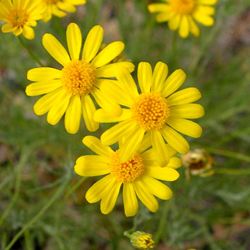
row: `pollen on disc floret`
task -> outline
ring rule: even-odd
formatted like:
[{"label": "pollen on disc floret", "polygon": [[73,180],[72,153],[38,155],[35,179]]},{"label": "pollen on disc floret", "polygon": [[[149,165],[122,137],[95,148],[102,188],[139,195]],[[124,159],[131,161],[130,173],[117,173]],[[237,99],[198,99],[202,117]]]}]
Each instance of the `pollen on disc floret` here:
[{"label": "pollen on disc floret", "polygon": [[90,64],[83,61],[77,60],[73,60],[63,68],[62,73],[62,81],[67,90],[73,95],[85,95],[90,93],[94,86],[96,81],[96,75],[94,67]]},{"label": "pollen on disc floret", "polygon": [[154,93],[145,93],[147,94],[142,94],[135,103],[132,108],[133,115],[135,119],[139,124],[140,126],[146,130],[159,129],[161,129],[164,125],[169,115],[169,108],[165,99],[158,94]]},{"label": "pollen on disc floret", "polygon": [[120,162],[119,152],[115,152],[112,158],[111,165],[111,172],[116,178],[119,181],[126,183],[135,181],[136,179],[143,175],[145,168],[144,166],[142,157],[138,154],[133,157],[129,160],[125,162]]},{"label": "pollen on disc floret", "polygon": [[182,14],[191,14],[194,10],[196,6],[196,0],[170,0],[169,2],[170,6],[175,13]]},{"label": "pollen on disc floret", "polygon": [[9,12],[8,18],[7,18],[12,25],[14,27],[21,28],[25,27],[24,26],[27,22],[29,18],[29,16],[28,12],[24,9],[20,9],[22,8],[18,9],[13,9],[13,10]]}]

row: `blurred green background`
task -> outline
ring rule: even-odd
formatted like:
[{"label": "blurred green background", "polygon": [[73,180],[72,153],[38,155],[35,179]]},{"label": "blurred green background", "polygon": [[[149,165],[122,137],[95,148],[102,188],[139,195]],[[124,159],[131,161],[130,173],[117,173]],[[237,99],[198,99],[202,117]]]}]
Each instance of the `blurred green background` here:
[{"label": "blurred green background", "polygon": [[[159,211],[153,215],[142,208],[136,218],[125,218],[121,201],[117,205],[114,211],[108,216],[100,215],[99,204],[88,204],[84,198],[85,193],[95,178],[86,179],[76,176],[72,170],[76,157],[89,152],[81,143],[81,139],[87,133],[83,127],[78,134],[73,136],[66,133],[61,123],[55,127],[48,125],[45,117],[36,117],[31,110],[35,99],[25,96],[24,89],[27,84],[26,73],[29,68],[38,66],[16,38],[11,34],[0,34],[0,213],[0,249],[27,250],[84,250],[133,249],[128,239],[123,236],[124,231],[132,229],[151,232],[157,244],[155,249],[164,250],[208,249],[243,250],[250,250],[250,166],[250,117],[250,92],[250,0],[221,0],[217,6],[216,17],[216,25],[211,28],[202,28],[200,38],[181,39],[168,29],[165,24],[157,24],[147,10],[146,6],[151,1],[141,0],[105,0],[89,0],[88,5],[78,8],[77,12],[62,19],[55,18],[49,23],[39,23],[36,29],[36,39],[32,41],[22,40],[44,64],[52,66],[54,62],[42,47],[41,38],[46,31],[52,33],[65,42],[65,28],[69,22],[73,21],[79,24],[84,34],[95,24],[101,24],[105,29],[105,40],[108,42],[119,39],[126,43],[126,56],[136,64],[144,60],[154,64],[159,60],[168,63],[171,72],[178,68],[184,69],[188,76],[185,86],[194,86],[199,88],[203,95],[201,102],[205,107],[206,116],[199,120],[204,129],[203,136],[191,142],[192,148],[203,148],[213,156],[214,175],[205,178],[198,176],[187,177],[182,167],[180,179],[172,185],[175,195],[170,202],[161,202]],[[95,135],[101,135],[103,128]]]}]

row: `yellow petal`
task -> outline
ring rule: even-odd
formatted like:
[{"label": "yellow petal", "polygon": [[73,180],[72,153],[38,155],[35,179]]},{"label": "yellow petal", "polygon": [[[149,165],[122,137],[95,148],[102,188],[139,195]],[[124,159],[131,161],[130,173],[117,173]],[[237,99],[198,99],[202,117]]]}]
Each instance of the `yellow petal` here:
[{"label": "yellow petal", "polygon": [[103,145],[99,139],[93,136],[85,136],[82,141],[84,145],[85,145],[89,148],[94,152],[99,155],[106,156],[106,157],[110,157],[110,156],[113,152],[113,151],[110,147]]},{"label": "yellow petal", "polygon": [[62,2],[58,2],[57,4],[59,8],[63,10],[68,12],[72,12],[72,13],[76,11],[76,9],[71,3],[67,3],[66,1]]},{"label": "yellow petal", "polygon": [[188,18],[190,31],[193,35],[197,37],[198,36],[200,35],[200,31],[197,25],[194,21],[192,17],[189,16]]},{"label": "yellow petal", "polygon": [[196,21],[206,26],[212,26],[214,24],[214,20],[211,16],[207,15],[202,14],[204,13],[199,12],[195,12],[193,16]]},{"label": "yellow petal", "polygon": [[101,46],[103,39],[103,29],[101,26],[97,25],[90,30],[85,41],[83,49],[83,53],[82,57],[84,61],[89,62],[95,57]]},{"label": "yellow petal", "polygon": [[3,2],[0,2],[0,18],[4,20],[9,13],[9,9],[12,8],[12,3],[8,0],[4,5]]},{"label": "yellow petal", "polygon": [[194,102],[200,99],[201,98],[201,94],[199,90],[197,88],[191,87],[179,91],[175,93],[167,98],[167,101],[170,106],[179,105],[190,103]]},{"label": "yellow petal", "polygon": [[104,77],[114,77],[118,74],[116,73],[124,69],[128,70],[130,72],[134,71],[134,64],[130,62],[115,62],[117,63],[112,63],[104,66],[97,69],[96,72],[97,77],[103,78]]},{"label": "yellow petal", "polygon": [[149,149],[144,152],[140,154],[142,156],[144,164],[147,165],[152,166],[156,166],[154,165],[158,166],[159,165],[157,161],[156,160],[156,154],[158,158],[158,152],[156,152],[151,148]]},{"label": "yellow petal", "polygon": [[78,25],[74,23],[70,23],[67,28],[66,35],[68,48],[71,59],[79,59],[80,52],[82,45],[82,36],[81,31]]},{"label": "yellow petal", "polygon": [[126,135],[128,139],[125,139],[123,146],[119,149],[121,161],[126,161],[132,157],[133,155],[137,153],[138,149],[140,146],[144,136],[145,130],[140,128],[137,128],[134,132]]},{"label": "yellow petal", "polygon": [[[123,105],[127,107],[129,107],[133,104],[134,100],[134,98],[129,94],[124,94],[124,91],[122,87],[116,82],[118,81],[110,80],[109,81],[105,81],[105,83],[100,86],[100,88],[101,92],[106,94],[106,96],[108,96],[111,102],[112,102]],[[96,94],[95,92],[94,95]],[[102,107],[101,103],[100,104]],[[98,100],[97,101],[98,103]]]},{"label": "yellow petal", "polygon": [[81,5],[86,3],[86,0],[71,0],[71,3],[75,5]]},{"label": "yellow petal", "polygon": [[152,83],[152,91],[157,92],[161,92],[162,88],[163,88],[163,84],[167,77],[168,73],[168,67],[165,63],[159,62],[158,62],[155,67],[153,72]]},{"label": "yellow petal", "polygon": [[151,87],[152,83],[152,70],[151,65],[147,62],[140,62],[138,66],[138,72],[137,74],[138,78],[138,82],[142,93],[146,93],[150,92]]},{"label": "yellow petal", "polygon": [[145,175],[142,179],[143,182],[146,187],[147,185],[147,187],[151,194],[163,200],[167,200],[171,198],[172,198],[172,193],[171,189],[159,181],[153,178],[146,176]]},{"label": "yellow petal", "polygon": [[68,107],[66,111],[65,118],[65,127],[67,132],[71,134],[75,134],[79,130],[81,117],[82,113],[81,106],[81,101],[79,96],[77,95],[73,96],[72,97]]},{"label": "yellow petal", "polygon": [[14,28],[11,24],[7,23],[5,24],[3,24],[1,29],[3,33],[13,32],[14,30]]},{"label": "yellow petal", "polygon": [[23,31],[23,35],[26,39],[30,40],[34,39],[35,35],[33,28],[32,28],[28,26],[24,26]]},{"label": "yellow petal", "polygon": [[185,72],[181,69],[177,69],[168,77],[164,84],[163,91],[162,89],[162,94],[165,98],[166,97],[170,95],[176,91],[184,82],[186,78],[186,76]]},{"label": "yellow petal", "polygon": [[183,154],[188,152],[189,150],[189,145],[187,141],[177,132],[171,128],[167,126],[165,126],[162,130],[162,134],[164,138],[167,142],[173,148],[178,152],[182,153]]},{"label": "yellow petal", "polygon": [[160,12],[167,12],[169,9],[169,5],[168,5],[164,3],[160,4],[162,3],[157,4],[159,3],[156,4],[154,4],[156,3],[150,4],[148,5],[148,9],[151,13]]},{"label": "yellow petal", "polygon": [[158,209],[158,203],[154,196],[152,195],[144,184],[144,183],[140,181],[136,181],[134,184],[134,188],[138,197],[145,206],[152,212],[156,212]]},{"label": "yellow petal", "polygon": [[52,92],[45,95],[39,99],[38,100],[34,105],[33,109],[35,114],[40,116],[48,112],[55,103],[58,97],[58,96],[62,95],[63,91],[63,88],[58,88]]},{"label": "yellow petal", "polygon": [[174,13],[172,12],[163,12],[157,15],[156,16],[156,21],[161,23],[162,22],[166,22],[170,20],[172,17],[173,19]]},{"label": "yellow petal", "polygon": [[[101,88],[99,89],[97,89],[97,88],[91,92],[91,94],[94,98],[98,105],[102,108],[108,113],[113,114],[114,116],[122,114],[121,113],[121,109],[119,105],[114,101],[108,93],[110,92],[104,92],[106,91],[102,89],[102,87],[98,86]],[[113,81],[111,80],[103,79],[99,79],[97,84],[99,85],[99,83],[103,81],[105,82],[105,86],[107,83],[109,86],[109,81]],[[113,85],[111,82],[110,84],[113,86]],[[115,82],[114,80],[113,82]]]},{"label": "yellow petal", "polygon": [[106,189],[109,190],[111,189],[115,182],[115,178],[110,174],[109,174],[98,181],[90,187],[86,193],[85,197],[88,202],[90,203],[94,203],[99,201],[102,197],[102,196]]},{"label": "yellow petal", "polygon": [[123,199],[125,215],[128,217],[133,216],[135,216],[138,210],[138,202],[134,188],[132,183],[124,183],[123,188]]},{"label": "yellow petal", "polygon": [[155,166],[147,168],[147,175],[148,175],[152,177],[160,180],[169,181],[174,181],[178,179],[179,178],[179,174],[175,169],[167,167],[156,167]]},{"label": "yellow petal", "polygon": [[27,86],[25,91],[28,96],[37,96],[39,95],[46,94],[53,91],[62,86],[62,84],[60,80],[49,80],[51,81],[38,82],[30,84]]},{"label": "yellow petal", "polygon": [[96,57],[95,57],[91,63],[97,68],[101,67],[109,63],[110,62],[119,55],[121,54],[121,53],[124,49],[124,44],[118,40],[107,45],[104,49],[100,51]]},{"label": "yellow petal", "polygon": [[94,122],[94,114],[96,110],[95,106],[90,96],[88,95],[82,97],[82,108],[83,116],[85,123],[87,129],[92,132],[97,130],[99,127],[99,122],[98,124],[95,120]]},{"label": "yellow petal", "polygon": [[[176,154],[176,152],[169,144],[165,144],[166,155],[169,156],[166,158],[165,156],[162,161],[159,159],[159,155],[158,151],[155,150],[155,148],[151,148],[146,151],[142,153],[141,154],[145,163],[145,164],[153,166],[164,166],[169,163],[169,158],[172,159],[171,157]],[[141,145],[140,150],[142,147]]]},{"label": "yellow petal", "polygon": [[171,30],[175,30],[179,27],[181,19],[181,15],[178,15],[178,14],[174,16],[170,19],[168,23],[169,27]]},{"label": "yellow petal", "polygon": [[183,134],[196,138],[200,137],[202,133],[202,128],[196,123],[192,121],[184,119],[178,118],[169,118],[167,122],[169,125],[175,129]]},{"label": "yellow petal", "polygon": [[172,157],[172,159],[171,157],[166,167],[176,169],[182,166],[182,161],[180,159],[176,157]]},{"label": "yellow petal", "polygon": [[134,124],[131,120],[125,120],[127,121],[123,121],[115,125],[107,130],[102,134],[101,139],[102,143],[106,145],[111,145],[119,141],[119,139],[125,135],[126,135],[131,131],[136,131],[137,127],[135,122]]},{"label": "yellow petal", "polygon": [[110,173],[110,169],[107,163],[102,157],[93,155],[85,155],[87,156],[82,156],[78,158],[74,167],[74,170],[78,175],[83,176],[97,176],[104,175]]},{"label": "yellow petal", "polygon": [[153,130],[155,131],[151,131],[152,148],[154,149],[158,157],[158,158],[155,159],[156,162],[160,162],[160,163],[165,165],[168,162],[169,158],[168,151],[166,147],[166,144],[161,134],[158,130]]},{"label": "yellow petal", "polygon": [[215,8],[210,6],[207,6],[201,5],[197,7],[195,11],[198,12],[200,12],[200,14],[207,15],[214,15],[215,11]]},{"label": "yellow petal", "polygon": [[186,38],[189,34],[189,22],[187,16],[183,16],[181,19],[179,31],[179,34],[182,38]]},{"label": "yellow petal", "polygon": [[122,183],[115,183],[109,191],[106,191],[102,198],[100,206],[101,210],[101,211],[103,214],[107,214],[111,212],[112,211],[114,207],[119,194],[120,188]]},{"label": "yellow petal", "polygon": [[172,106],[170,109],[170,117],[176,117],[192,119],[196,119],[201,117],[204,116],[204,108],[199,104],[186,104],[182,105]]},{"label": "yellow petal", "polygon": [[126,95],[129,95],[130,98],[134,100],[136,98],[139,96],[136,84],[130,72],[124,69],[121,73],[117,75],[117,79],[119,83],[119,85],[123,90]]},{"label": "yellow petal", "polygon": [[40,82],[47,80],[57,79],[61,78],[62,73],[61,70],[55,69],[56,68],[44,67],[38,67],[40,68],[36,68],[30,69],[27,73],[27,79],[31,81],[42,81]]},{"label": "yellow petal", "polygon": [[63,66],[70,62],[70,58],[67,52],[60,42],[52,35],[47,33],[47,34],[44,35],[42,41],[44,47],[51,56]]},{"label": "yellow petal", "polygon": [[96,111],[94,115],[94,120],[98,122],[105,123],[111,123],[123,121],[131,118],[132,114],[130,110],[128,109],[122,109],[122,113],[121,114],[117,116],[113,115],[110,113],[105,112],[105,110],[101,109],[100,109]]},{"label": "yellow petal", "polygon": [[213,5],[217,3],[219,1],[217,0],[198,0],[198,1],[200,4]]},{"label": "yellow petal", "polygon": [[53,105],[49,111],[47,117],[47,122],[52,125],[56,125],[62,117],[64,114],[68,106],[71,96],[65,89],[60,95],[58,95],[53,104]]}]

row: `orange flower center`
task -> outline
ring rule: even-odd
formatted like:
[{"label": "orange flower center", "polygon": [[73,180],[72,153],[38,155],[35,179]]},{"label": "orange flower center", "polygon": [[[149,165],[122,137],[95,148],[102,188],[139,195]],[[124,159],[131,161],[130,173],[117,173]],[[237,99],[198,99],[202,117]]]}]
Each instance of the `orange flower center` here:
[{"label": "orange flower center", "polygon": [[7,19],[8,19],[10,23],[11,23],[13,27],[18,27],[19,29],[19,27],[23,28],[23,27],[26,23],[28,20],[29,16],[26,10],[24,9],[13,9],[9,14]]},{"label": "orange flower center", "polygon": [[119,181],[125,183],[132,182],[134,181],[142,175],[143,175],[145,168],[143,164],[143,160],[141,156],[140,155],[136,155],[131,159],[125,162],[120,162],[120,160],[118,152],[115,152],[113,156],[111,164],[112,168],[111,169],[111,173],[116,177],[117,181]]},{"label": "orange flower center", "polygon": [[187,14],[191,14],[194,10],[196,6],[196,0],[170,0],[169,2],[170,6],[175,13],[184,15]]},{"label": "orange flower center", "polygon": [[91,65],[90,64],[83,61],[75,60],[73,60],[63,68],[62,73],[62,81],[67,90],[73,94],[71,95],[85,95],[89,93],[90,93],[94,86],[96,81],[96,75],[95,68]]},{"label": "orange flower center", "polygon": [[161,129],[164,125],[169,115],[169,108],[165,99],[158,94],[146,93],[147,94],[142,94],[135,103],[132,108],[133,115],[135,119],[139,124],[140,126],[146,130],[159,129]]}]

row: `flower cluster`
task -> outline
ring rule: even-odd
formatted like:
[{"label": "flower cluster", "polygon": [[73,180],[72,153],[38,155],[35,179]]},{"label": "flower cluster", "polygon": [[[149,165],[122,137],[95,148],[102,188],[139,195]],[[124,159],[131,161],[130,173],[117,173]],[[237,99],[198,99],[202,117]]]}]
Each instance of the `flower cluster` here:
[{"label": "flower cluster", "polygon": [[3,21],[2,32],[6,33],[11,32],[16,36],[23,35],[27,39],[34,39],[35,36],[33,28],[37,25],[37,21],[41,20],[45,21],[49,21],[53,15],[60,17],[65,16],[67,12],[72,12],[76,11],[75,6],[85,4],[87,0],[5,0],[0,2],[0,21]]},{"label": "flower cluster", "polygon": [[44,95],[34,104],[34,112],[38,115],[43,115],[47,113],[48,124],[55,125],[64,117],[64,124],[67,132],[73,134],[78,132],[81,127],[81,120],[83,120],[87,130],[91,132],[98,129],[100,123],[115,123],[112,127],[107,129],[99,139],[92,136],[86,136],[83,140],[83,144],[93,151],[96,155],[83,155],[77,159],[74,169],[79,176],[102,176],[86,193],[86,200],[91,203],[100,202],[100,208],[103,215],[111,212],[115,205],[121,189],[125,212],[126,216],[133,216],[137,213],[139,206],[138,199],[153,213],[158,209],[158,202],[156,198],[167,200],[172,197],[172,190],[162,182],[178,180],[179,175],[176,169],[181,166],[181,161],[175,153],[188,153],[189,145],[183,134],[195,138],[200,136],[202,131],[201,126],[190,120],[202,117],[204,113],[203,107],[195,102],[201,98],[199,90],[193,87],[186,88],[179,90],[185,81],[187,75],[180,68],[169,74],[167,64],[159,62],[153,67],[147,62],[139,62],[137,69],[137,80],[131,74],[135,67],[131,62],[121,59],[117,61],[125,47],[121,41],[116,41],[103,45],[103,30],[101,26],[97,25],[91,28],[83,44],[80,28],[74,22],[68,25],[66,33],[67,49],[51,34],[45,34],[42,40],[44,48],[61,66],[57,68],[45,67],[34,68],[28,71],[27,77],[31,82],[26,89],[27,95],[32,96]]},{"label": "flower cluster", "polygon": [[214,23],[213,14],[214,16],[215,10],[214,6],[217,2],[217,0],[164,0],[160,3],[155,3],[149,4],[148,8],[151,13],[156,13],[156,18],[157,22],[168,22],[169,29],[174,30],[178,30],[179,34],[182,38],[186,38],[190,33],[195,36],[199,36],[200,30],[197,25],[197,22],[205,26],[212,26]]}]

